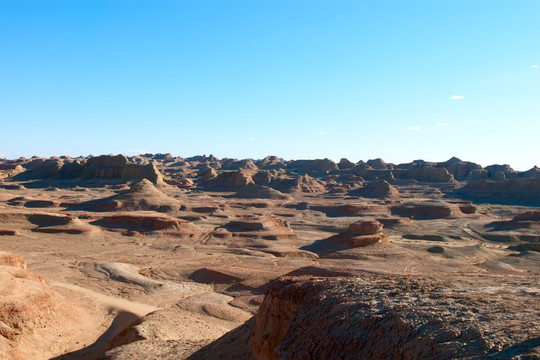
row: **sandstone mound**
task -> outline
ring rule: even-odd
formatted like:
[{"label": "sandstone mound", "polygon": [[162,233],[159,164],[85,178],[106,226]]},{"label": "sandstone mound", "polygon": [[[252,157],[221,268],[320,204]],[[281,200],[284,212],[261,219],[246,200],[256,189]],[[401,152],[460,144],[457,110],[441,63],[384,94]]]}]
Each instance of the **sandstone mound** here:
[{"label": "sandstone mound", "polygon": [[129,211],[150,210],[162,212],[176,211],[180,208],[181,204],[175,199],[168,196],[156,188],[153,183],[146,179],[142,179],[131,186],[130,190],[124,193],[103,199],[94,200],[83,203],[76,207],[90,210],[99,211]]},{"label": "sandstone mound", "polygon": [[266,186],[263,186],[254,184],[250,184],[245,187],[237,191],[232,197],[239,198],[257,198],[277,200],[289,200],[294,199],[289,195],[284,194],[279,191]]},{"label": "sandstone mound", "polygon": [[242,323],[248,320],[252,315],[238,308],[234,307],[229,304],[234,298],[233,297],[213,292],[207,293],[190,296],[178,302],[175,306],[181,309],[195,314],[208,316],[222,320],[227,322]]},{"label": "sandstone mound", "polygon": [[5,179],[7,179],[13,177],[26,171],[27,170],[20,165],[14,165],[13,167],[0,169],[0,180]]},{"label": "sandstone mound", "polygon": [[[354,216],[377,215],[386,214],[389,212],[388,207],[381,205],[365,203],[356,204],[346,203],[341,204],[339,203],[334,203],[332,204],[306,204],[305,208],[312,210],[324,212],[327,216],[332,217],[349,217]],[[296,208],[301,210],[302,206],[298,207]]]},{"label": "sandstone mound", "polygon": [[215,169],[209,166],[205,166],[198,171],[197,175],[203,179],[204,180],[209,180],[214,178],[217,177],[217,173]]},{"label": "sandstone mound", "polygon": [[52,199],[45,195],[41,195],[34,197],[27,197],[27,196],[11,198],[7,203],[12,206],[23,206],[29,208],[43,208],[60,207],[60,201]]},{"label": "sandstone mound", "polygon": [[321,181],[316,179],[306,174],[297,177],[293,179],[291,184],[287,191],[292,192],[298,192],[315,193],[324,192],[326,189],[325,184]]},{"label": "sandstone mound", "polygon": [[245,187],[253,183],[252,174],[250,171],[245,170],[241,170],[235,171],[226,171],[222,172],[215,177],[207,179],[203,183],[207,188],[219,190],[220,189],[225,189],[238,188]]},{"label": "sandstone mound", "polygon": [[329,257],[335,258],[338,257],[347,257],[355,256],[346,250],[360,248],[372,245],[388,243],[387,237],[383,232],[383,225],[379,222],[375,220],[365,220],[350,224],[347,231],[343,233],[335,235],[329,238],[317,241],[310,245],[302,248],[303,250],[307,250],[315,253],[324,258]]},{"label": "sandstone mound", "polygon": [[118,230],[122,231],[126,230],[144,233],[155,231],[164,231],[180,235],[192,237],[201,232],[196,225],[184,220],[152,212],[127,212],[118,214],[106,215],[97,220],[92,223],[112,230]]},{"label": "sandstone mound", "polygon": [[100,232],[101,230],[99,227],[92,225],[73,216],[66,216],[66,218],[58,219],[63,221],[59,224],[49,224],[40,226],[31,230],[34,232],[51,233],[62,233],[78,235],[83,234],[95,234]]},{"label": "sandstone mound", "polygon": [[16,255],[0,252],[0,359],[24,360],[47,359],[61,352],[75,336],[80,336],[89,320],[81,313],[61,297],[39,276],[27,270],[24,259]]},{"label": "sandstone mound", "polygon": [[297,237],[293,232],[287,221],[279,218],[269,217],[247,217],[239,220],[232,221],[214,231],[213,234],[216,237],[229,237],[252,238],[260,238],[268,240],[293,239]]},{"label": "sandstone mound", "polygon": [[101,156],[89,158],[86,162],[81,172],[81,177],[84,179],[102,179],[117,178],[123,180],[146,179],[157,185],[161,185],[164,184],[162,175],[161,174],[154,164],[134,164],[129,162],[127,158],[123,155],[111,156],[113,155],[103,155]]},{"label": "sandstone mound", "polygon": [[356,196],[371,198],[384,198],[395,197],[399,196],[399,191],[389,183],[384,180],[377,180],[366,183],[363,187],[350,191],[347,195]]},{"label": "sandstone mound", "polygon": [[392,214],[422,220],[432,219],[453,218],[463,216],[463,214],[458,205],[436,200],[430,200],[428,201],[413,201],[391,207]]},{"label": "sandstone mound", "polygon": [[[537,319],[538,303],[534,292],[527,293],[518,301],[512,292],[529,283],[527,279],[518,279],[504,287],[490,288],[489,293],[485,287],[491,280],[479,279],[476,283],[466,279],[440,281],[403,278],[382,278],[362,274],[362,277],[348,278],[286,277],[273,281],[256,316],[251,339],[251,358],[256,360],[309,358],[309,354],[316,354],[319,359],[396,359],[521,358],[534,359],[540,355],[540,324],[530,320],[530,315]],[[492,298],[497,295],[497,303],[478,301],[479,297]]]}]

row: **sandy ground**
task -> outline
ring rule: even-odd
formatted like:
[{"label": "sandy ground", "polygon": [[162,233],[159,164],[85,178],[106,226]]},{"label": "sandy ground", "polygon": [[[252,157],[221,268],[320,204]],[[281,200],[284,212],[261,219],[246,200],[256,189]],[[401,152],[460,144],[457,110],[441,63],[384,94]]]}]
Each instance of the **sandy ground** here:
[{"label": "sandy ground", "polygon": [[[539,252],[515,250],[522,241],[519,236],[493,241],[486,239],[486,224],[513,216],[530,208],[512,206],[478,205],[475,214],[462,214],[457,217],[426,220],[414,219],[383,228],[388,240],[385,244],[349,249],[321,256],[308,250],[314,243],[345,231],[350,223],[363,219],[392,218],[388,207],[393,204],[382,201],[324,197],[312,195],[296,195],[294,200],[241,200],[223,197],[221,193],[191,193],[172,188],[164,190],[167,195],[185,205],[187,209],[164,214],[168,217],[187,223],[169,225],[170,219],[163,220],[164,213],[145,211],[144,216],[155,216],[151,226],[138,224],[136,218],[132,224],[103,225],[100,221],[105,213],[59,206],[46,208],[28,207],[22,201],[9,204],[12,198],[45,198],[57,201],[74,203],[110,197],[120,191],[109,188],[89,188],[82,192],[69,189],[46,192],[42,189],[0,190],[0,230],[14,231],[0,237],[0,250],[21,255],[27,260],[29,270],[44,277],[62,297],[89,315],[93,331],[86,332],[58,353],[46,354],[44,358],[65,359],[96,359],[111,347],[118,335],[139,319],[155,311],[176,311],[188,322],[195,319],[206,326],[207,336],[195,328],[190,336],[190,327],[185,328],[183,339],[194,339],[192,351],[242,324],[255,313],[262,300],[268,281],[302,267],[316,264],[351,268],[380,273],[430,275],[438,274],[524,276],[539,278]],[[216,236],[217,229],[225,229],[228,223],[246,216],[279,218],[286,220],[289,227],[286,231],[230,231],[228,237]],[[296,209],[294,205],[299,202],[315,203],[321,206],[332,206],[336,201],[354,204],[364,203],[379,206],[377,212],[358,216],[337,216],[321,211]],[[192,209],[216,204],[214,209]],[[66,215],[78,221],[64,221]],[[186,234],[187,225],[191,234]]]}]

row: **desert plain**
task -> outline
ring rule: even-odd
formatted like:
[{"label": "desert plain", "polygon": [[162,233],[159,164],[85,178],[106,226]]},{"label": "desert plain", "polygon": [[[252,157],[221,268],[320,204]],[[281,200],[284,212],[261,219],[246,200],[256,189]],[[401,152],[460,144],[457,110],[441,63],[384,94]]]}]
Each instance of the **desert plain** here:
[{"label": "desert plain", "polygon": [[540,359],[540,168],[519,172],[506,165],[483,166],[455,158],[442,162],[415,161],[403,164],[389,164],[380,159],[365,161],[285,160],[272,156],[259,160],[219,159],[213,156],[176,157],[169,154],[146,154],[137,156],[111,155],[73,158],[69,157],[0,159],[0,358],[13,360],[128,359]]}]

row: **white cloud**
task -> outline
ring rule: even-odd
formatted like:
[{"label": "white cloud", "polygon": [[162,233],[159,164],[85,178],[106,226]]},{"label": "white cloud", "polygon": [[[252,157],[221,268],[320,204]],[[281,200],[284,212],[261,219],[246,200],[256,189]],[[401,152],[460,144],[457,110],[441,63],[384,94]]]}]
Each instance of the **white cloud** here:
[{"label": "white cloud", "polygon": [[535,64],[533,65],[532,66],[533,69],[537,69],[538,67],[539,66]]},{"label": "white cloud", "polygon": [[307,144],[305,143],[300,143],[300,146],[307,146]]},{"label": "white cloud", "polygon": [[250,136],[249,141],[254,141],[257,139],[253,137],[251,137]]},{"label": "white cloud", "polygon": [[327,133],[324,131],[319,131],[320,136],[321,135],[325,135]]},{"label": "white cloud", "polygon": [[453,95],[448,99],[455,100],[460,100],[464,99],[464,96],[462,95]]},{"label": "white cloud", "polygon": [[413,131],[417,131],[421,129],[421,127],[419,126],[408,126],[408,129]]},{"label": "white cloud", "polygon": [[441,123],[443,122],[437,124],[439,125],[437,126],[444,127],[448,125],[447,123]]}]

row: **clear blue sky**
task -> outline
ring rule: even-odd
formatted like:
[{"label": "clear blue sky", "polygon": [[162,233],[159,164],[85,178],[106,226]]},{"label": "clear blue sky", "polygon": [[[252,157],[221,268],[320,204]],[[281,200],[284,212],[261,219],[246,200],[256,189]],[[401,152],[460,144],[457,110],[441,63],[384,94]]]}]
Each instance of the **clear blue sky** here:
[{"label": "clear blue sky", "polygon": [[0,0],[0,157],[103,154],[110,153],[170,152],[181,156],[212,153],[219,157],[260,158],[271,154],[286,158],[348,158],[352,161],[380,157],[389,162],[407,162],[417,159],[442,162],[453,156],[483,164],[507,163],[522,171],[540,163],[540,0],[421,0],[324,1],[320,0],[168,1]]}]

